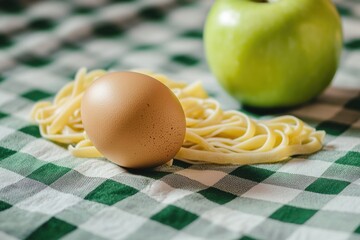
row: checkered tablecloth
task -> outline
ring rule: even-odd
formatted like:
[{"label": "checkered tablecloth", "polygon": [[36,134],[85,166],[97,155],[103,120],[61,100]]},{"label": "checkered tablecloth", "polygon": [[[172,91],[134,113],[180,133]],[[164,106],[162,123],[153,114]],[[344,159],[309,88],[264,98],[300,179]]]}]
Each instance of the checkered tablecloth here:
[{"label": "checkered tablecloth", "polygon": [[244,166],[192,165],[178,161],[172,166],[163,166],[151,171],[127,171],[103,159],[83,159],[72,157],[64,147],[41,138],[37,127],[29,122],[28,115],[33,104],[39,100],[50,99],[65,84],[73,79],[75,71],[81,67],[115,69],[145,68],[167,74],[175,79],[189,81],[202,80],[209,93],[220,101],[225,108],[240,109],[240,105],[229,97],[218,85],[207,68],[202,46],[202,25],[212,1],[170,0],[84,0],[50,1],[0,0],[0,239],[173,239],[328,239],[360,239],[360,4],[357,0],[335,1],[343,18],[345,42],[342,63],[331,88],[315,101],[291,112],[317,128],[327,131],[324,150],[310,156],[300,156],[284,163]]}]

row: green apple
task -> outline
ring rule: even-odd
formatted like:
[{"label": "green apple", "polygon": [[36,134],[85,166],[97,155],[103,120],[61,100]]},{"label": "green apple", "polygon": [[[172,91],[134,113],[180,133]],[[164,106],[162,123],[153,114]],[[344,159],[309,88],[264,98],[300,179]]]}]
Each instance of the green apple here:
[{"label": "green apple", "polygon": [[245,105],[263,108],[291,107],[306,102],[318,95],[329,85],[338,67],[342,46],[342,35],[341,20],[336,9],[330,0],[217,0],[212,7],[208,15],[205,26],[204,35],[205,50],[208,63],[212,72],[226,90]]}]

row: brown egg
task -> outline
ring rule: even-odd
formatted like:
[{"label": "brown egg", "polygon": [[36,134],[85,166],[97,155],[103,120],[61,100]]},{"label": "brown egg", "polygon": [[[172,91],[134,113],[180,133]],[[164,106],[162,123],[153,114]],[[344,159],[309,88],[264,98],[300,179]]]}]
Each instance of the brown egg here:
[{"label": "brown egg", "polygon": [[81,110],[83,124],[86,132],[89,138],[98,150],[107,158],[111,161],[121,166],[129,168],[144,168],[157,166],[165,163],[173,158],[179,150],[183,143],[186,129],[185,115],[179,101],[169,88],[157,80],[149,76],[134,72],[114,72],[105,75],[98,79],[88,88],[83,96]]}]

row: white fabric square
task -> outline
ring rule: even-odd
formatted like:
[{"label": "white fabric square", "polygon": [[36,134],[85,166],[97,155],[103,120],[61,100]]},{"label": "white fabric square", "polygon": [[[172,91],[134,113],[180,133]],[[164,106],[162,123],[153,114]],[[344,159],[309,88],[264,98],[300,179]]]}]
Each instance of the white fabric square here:
[{"label": "white fabric square", "polygon": [[[37,88],[46,91],[50,93],[55,93],[62,87],[67,83],[66,79],[51,73],[43,70],[44,69],[38,69],[23,67],[18,71],[16,72],[16,76],[14,73],[14,80],[16,80],[19,84],[23,84],[27,85],[30,81],[33,88]],[[45,79],[46,80],[46,84],[44,84]]]},{"label": "white fabric square", "polygon": [[360,53],[357,51],[352,51],[345,60],[345,63],[347,67],[357,69],[359,67],[360,57]]},{"label": "white fabric square", "polygon": [[[16,66],[16,62],[13,60],[11,55],[10,54],[3,51],[0,51],[0,71],[4,71],[15,66]],[[2,27],[0,23],[0,32]],[[5,83],[3,84],[6,84],[6,80]]]},{"label": "white fabric square", "polygon": [[334,149],[336,149],[336,151],[348,151],[352,149],[357,145],[359,144],[359,138],[354,137],[342,136],[338,136],[338,137],[331,141],[327,143],[327,147]]},{"label": "white fabric square", "polygon": [[19,238],[14,237],[9,235],[4,232],[0,231],[0,239],[5,240],[16,240]]},{"label": "white fabric square", "polygon": [[238,211],[236,211],[223,207],[219,207],[210,210],[210,211],[204,213],[201,217],[217,225],[221,226],[234,232],[238,232],[245,233],[249,232],[256,226],[265,219],[264,217],[252,215]]},{"label": "white fabric square", "polygon": [[256,199],[281,203],[287,203],[293,199],[300,193],[302,192],[301,190],[293,189],[285,187],[277,186],[268,184],[260,183],[252,188],[241,196],[244,197]]},{"label": "white fabric square", "polygon": [[122,3],[118,4],[112,4],[107,7],[103,7],[100,12],[99,17],[100,19],[104,21],[108,21],[116,23],[120,23],[128,20],[136,16],[138,6],[134,4],[127,4]]},{"label": "white fabric square", "polygon": [[51,34],[47,32],[36,32],[36,33],[29,35],[20,42],[17,46],[18,47],[13,49],[15,55],[16,54],[20,54],[27,51],[41,56],[45,56],[49,54],[59,47],[60,43],[60,41]]},{"label": "white fabric square", "polygon": [[24,178],[24,177],[18,174],[3,168],[0,168],[0,189],[1,189],[12,184],[17,182]]},{"label": "white fabric square", "polygon": [[[342,19],[343,25],[343,30],[345,39],[353,39],[360,38],[360,33],[358,30],[359,25],[358,23],[358,19],[356,18],[343,17]],[[343,4],[344,2],[343,0],[339,1]]]},{"label": "white fabric square", "polygon": [[41,2],[37,4],[36,4],[30,8],[29,7],[28,15],[34,18],[36,17],[39,18],[48,18],[57,19],[61,18],[65,16],[69,13],[70,9],[68,4],[60,2]]},{"label": "white fabric square", "polygon": [[88,16],[74,16],[72,17],[64,20],[57,30],[56,33],[59,37],[66,39],[64,40],[73,41],[78,40],[91,34],[92,27],[91,26],[91,18]]},{"label": "white fabric square", "polygon": [[94,7],[99,7],[101,10],[100,6],[101,7],[107,3],[107,0],[73,0],[72,2],[76,4],[77,5],[89,7],[96,8]]},{"label": "white fabric square", "polygon": [[158,201],[164,203],[169,204],[174,202],[192,193],[193,192],[185,190],[174,188],[173,188],[167,184],[160,180],[157,180],[150,184],[145,188],[141,191],[141,192]]},{"label": "white fabric square", "polygon": [[81,67],[85,67],[89,69],[93,69],[97,67],[97,63],[93,56],[87,53],[83,52],[82,53],[78,52],[76,52],[72,53],[64,54],[58,57],[58,61],[55,63],[58,70],[59,69],[80,69]]},{"label": "white fabric square", "polygon": [[[331,86],[336,88],[347,89],[347,90],[354,89],[354,85],[355,87],[358,83],[358,79],[357,75],[353,75],[351,72],[341,69],[339,69],[339,70],[335,76],[335,77],[331,83]],[[340,104],[344,104],[346,101],[341,101]],[[352,54],[350,52],[350,54],[348,56]],[[347,98],[350,99],[351,97]],[[349,63],[348,60],[347,63]]]},{"label": "white fabric square", "polygon": [[311,227],[306,226],[302,226],[296,230],[288,239],[289,240],[301,240],[316,239],[337,240],[347,239],[351,235],[350,234],[342,232],[335,231],[324,229],[319,229]]},{"label": "white fabric square", "polygon": [[[22,29],[26,27],[28,23],[28,17],[23,14],[18,14],[14,15],[6,14],[2,14],[0,18],[0,32],[3,33],[12,33],[18,30]],[[2,50],[1,53],[2,51],[1,56],[6,51]]]},{"label": "white fabric square", "polygon": [[[354,86],[357,86],[359,83],[359,79],[357,75],[351,74],[351,72],[342,70],[339,69],[338,73],[336,74],[334,79],[331,83],[331,86],[337,88],[351,90],[349,89],[354,90],[355,93],[356,91],[356,89],[354,89]],[[347,102],[345,99],[342,103],[343,104]],[[351,99],[350,95],[347,99]],[[352,53],[351,53],[347,56],[351,56]]]},{"label": "white fabric square", "polygon": [[352,183],[355,184],[360,185],[360,178],[355,181]]},{"label": "white fabric square", "polygon": [[15,129],[11,129],[6,127],[0,126],[0,140],[15,132],[16,131]]},{"label": "white fabric square", "polygon": [[205,239],[201,237],[197,237],[189,235],[183,232],[179,232],[179,234],[172,238],[170,239],[173,240],[185,240],[183,239],[190,240],[203,240]]},{"label": "white fabric square", "polygon": [[133,52],[127,55],[122,60],[123,63],[128,66],[132,68],[145,69],[158,69],[159,67],[160,66],[168,61],[167,56],[164,55],[159,53],[159,51],[148,50],[144,51]]},{"label": "white fabric square", "polygon": [[70,156],[70,152],[66,149],[43,139],[35,139],[37,140],[32,141],[23,148],[22,147],[21,152],[26,153],[33,156],[38,159],[41,160],[48,162],[51,162]]},{"label": "white fabric square", "polygon": [[5,103],[10,101],[11,100],[15,99],[17,97],[13,94],[11,94],[4,91],[0,90],[0,105],[1,105]]},{"label": "white fabric square", "polygon": [[82,200],[82,199],[73,195],[60,192],[53,189],[49,187],[45,188],[45,189],[31,197],[26,199],[20,203],[16,204],[16,206],[27,211],[44,213],[50,215],[54,215],[71,206],[77,203]]},{"label": "white fabric square", "polygon": [[[158,44],[164,42],[165,42],[170,39],[172,39],[173,31],[170,31],[170,29],[167,29],[166,25],[161,25],[154,23],[146,23],[146,22],[142,24],[135,28],[130,29],[128,33],[129,39],[136,42],[136,43],[149,44]],[[156,60],[158,54],[156,56],[155,54],[153,60]]]},{"label": "white fabric square", "polygon": [[[196,54],[196,50],[202,47],[202,43],[196,40],[192,39],[187,39],[183,38],[181,39],[177,39],[167,43],[167,44],[164,45],[164,49],[165,49],[167,53],[172,54],[192,54],[195,52]],[[194,76],[191,77],[193,78],[189,78],[189,79],[193,79]]]},{"label": "white fabric square", "polygon": [[308,176],[318,177],[322,175],[331,165],[331,164],[332,163],[318,160],[308,160],[304,159],[294,158],[281,167],[278,171],[281,172],[296,174],[300,174]]},{"label": "white fabric square", "polygon": [[[170,15],[169,13],[168,21],[175,26],[187,29],[201,28],[205,19],[205,11],[204,14],[201,14],[198,9],[191,7],[184,7],[182,8],[177,9],[177,11],[172,11]],[[211,1],[204,1],[203,5],[204,4],[210,7]],[[204,9],[204,11],[206,10],[208,9]]]},{"label": "white fabric square", "polygon": [[92,159],[84,159],[85,162],[75,167],[74,170],[75,170],[84,175],[90,177],[110,178],[116,175],[126,172],[126,170],[122,168],[117,165],[106,160]]},{"label": "white fabric square", "polygon": [[226,173],[221,171],[207,170],[183,169],[185,170],[182,170],[175,173],[184,176],[188,178],[199,182],[203,184],[208,186],[212,186],[221,179],[227,175]]},{"label": "white fabric square", "polygon": [[323,208],[325,210],[335,211],[344,212],[355,213],[360,214],[360,198],[358,197],[344,196],[337,196],[334,198],[326,204]]},{"label": "white fabric square", "polygon": [[91,41],[84,46],[88,52],[97,56],[97,58],[107,58],[105,59],[112,58],[117,58],[117,57],[122,55],[128,50],[126,46],[127,45],[122,45],[117,42],[112,41],[104,39],[96,39],[96,41]]},{"label": "white fabric square", "polygon": [[30,103],[30,104],[22,106],[21,108],[16,111],[13,115],[14,116],[18,118],[23,119],[25,121],[30,122],[30,117],[29,115],[31,111],[33,106],[30,101],[31,100],[25,100],[25,99],[22,101],[26,101]]},{"label": "white fabric square", "polygon": [[92,217],[89,221],[86,222],[82,225],[80,225],[80,228],[93,233],[99,235],[108,239],[119,239],[120,235],[123,240],[130,234],[139,228],[143,223],[147,221],[147,220],[141,217],[133,215],[114,207],[108,207]]}]

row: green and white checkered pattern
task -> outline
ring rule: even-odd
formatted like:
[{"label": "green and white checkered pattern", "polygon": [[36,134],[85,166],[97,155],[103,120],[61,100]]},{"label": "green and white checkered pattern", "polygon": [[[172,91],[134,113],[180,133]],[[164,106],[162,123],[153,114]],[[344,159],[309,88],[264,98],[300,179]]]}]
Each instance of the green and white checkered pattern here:
[{"label": "green and white checkered pattern", "polygon": [[[212,1],[172,0],[82,0],[50,1],[0,0],[0,239],[174,239],[328,239],[360,239],[360,3],[356,0],[335,1],[343,17],[345,43],[342,64],[332,86],[314,102],[290,112],[316,127],[327,131],[326,144],[323,150],[310,156],[300,156],[284,163],[246,166],[192,165],[175,160],[173,166],[164,166],[148,171],[127,171],[103,159],[82,159],[71,156],[64,147],[40,138],[38,127],[29,123],[28,114],[33,104],[39,100],[50,99],[65,84],[71,80],[79,67],[115,69],[145,68],[167,74],[176,79],[188,81],[202,80],[207,90],[227,108],[240,109],[240,105],[223,92],[207,69],[202,47],[202,25]],[[263,117],[250,112],[255,117]]]}]

